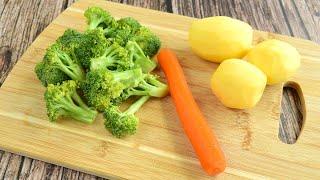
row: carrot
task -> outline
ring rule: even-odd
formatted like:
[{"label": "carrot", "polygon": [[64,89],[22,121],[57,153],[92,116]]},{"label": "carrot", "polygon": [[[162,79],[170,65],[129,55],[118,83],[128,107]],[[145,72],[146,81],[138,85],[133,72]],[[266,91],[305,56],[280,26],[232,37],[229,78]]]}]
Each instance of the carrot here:
[{"label": "carrot", "polygon": [[169,49],[161,49],[157,57],[158,61],[166,76],[169,85],[170,93],[172,97],[180,120],[185,132],[189,139],[197,155],[204,170],[210,175],[214,175],[224,171],[226,164],[225,158],[223,153],[213,132],[208,125],[204,117],[195,101],[191,92],[188,86],[182,69],[175,54]]}]

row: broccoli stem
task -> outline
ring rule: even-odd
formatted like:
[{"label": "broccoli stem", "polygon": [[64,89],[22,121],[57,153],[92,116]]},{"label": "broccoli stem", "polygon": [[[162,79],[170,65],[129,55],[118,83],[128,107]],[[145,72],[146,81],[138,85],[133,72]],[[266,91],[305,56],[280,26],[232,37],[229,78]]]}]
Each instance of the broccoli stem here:
[{"label": "broccoli stem", "polygon": [[68,96],[64,99],[63,99],[60,101],[65,113],[62,114],[65,116],[71,117],[81,122],[90,123],[92,123],[93,122],[96,115],[96,112],[93,110],[85,108],[82,108],[79,104],[79,106],[75,104],[73,98],[69,96]]},{"label": "broccoli stem", "polygon": [[90,70],[94,70],[107,67],[111,65],[113,63],[108,61],[108,60],[109,59],[104,56],[102,56],[100,57],[91,59]]},{"label": "broccoli stem", "polygon": [[142,83],[150,89],[149,94],[150,96],[157,97],[163,97],[167,95],[168,93],[168,86],[160,81],[156,80],[158,79],[153,78],[149,78],[151,77],[147,78],[147,80]]},{"label": "broccoli stem", "polygon": [[138,111],[143,104],[151,97],[149,96],[143,96],[140,98],[129,107],[124,113],[130,115],[128,114],[133,114]]},{"label": "broccoli stem", "polygon": [[155,86],[150,84],[146,82],[145,83],[144,81],[142,86],[147,90],[149,95],[155,97],[162,97],[166,95],[168,91],[168,90],[167,86],[166,86],[162,84],[157,86],[157,85]]},{"label": "broccoli stem", "polygon": [[86,110],[80,109],[82,110],[74,111],[71,113],[70,113],[72,118],[73,118],[81,122],[88,123],[86,124],[91,124],[93,123],[96,116],[96,112],[92,110]]},{"label": "broccoli stem", "polygon": [[110,37],[116,30],[116,28],[109,27],[104,29],[103,30],[106,37]]},{"label": "broccoli stem", "polygon": [[127,89],[126,93],[124,97],[137,96],[143,96],[148,95],[154,97],[163,97],[167,95],[168,93],[168,86],[155,78],[154,76],[144,74],[144,79],[140,82],[138,86]]},{"label": "broccoli stem", "polygon": [[72,98],[76,103],[77,104],[82,108],[89,110],[91,110],[83,101],[79,95],[77,94],[79,93],[74,93],[72,97]]},{"label": "broccoli stem", "polygon": [[73,61],[68,55],[62,52],[59,52],[58,55],[57,60],[59,69],[68,75],[71,79],[81,81],[85,78],[85,74],[81,66]]},{"label": "broccoli stem", "polygon": [[133,48],[138,52],[134,55],[138,58],[143,56],[144,58],[145,56],[145,55],[143,51],[138,44],[134,41],[132,41],[132,45],[135,47]]},{"label": "broccoli stem", "polygon": [[129,52],[129,57],[132,58],[133,61],[135,66],[138,67],[140,67],[144,73],[146,73],[150,72],[155,69],[157,65],[154,61],[150,59],[146,56],[145,55],[143,51],[138,44],[134,41],[129,41],[126,46],[130,53]]},{"label": "broccoli stem", "polygon": [[142,72],[140,68],[136,68],[138,69],[129,70],[120,72],[114,72],[113,75],[114,80],[122,83],[123,85],[124,83],[125,88],[131,87],[137,85],[140,81],[143,76]]},{"label": "broccoli stem", "polygon": [[132,96],[141,96],[148,95],[154,97],[165,97],[168,92],[168,88],[166,85],[162,84],[155,86],[144,81],[137,86],[138,87],[134,87],[130,89],[129,89],[128,93],[129,97]]},{"label": "broccoli stem", "polygon": [[110,66],[117,64],[115,63],[121,64],[121,61],[119,61],[117,62],[116,56],[118,52],[116,49],[118,49],[114,46],[109,46],[105,51],[103,55],[97,58],[95,58],[91,59],[90,70],[92,70],[102,68],[106,68]]},{"label": "broccoli stem", "polygon": [[152,60],[151,60],[148,58],[141,58],[137,57],[134,63],[135,63],[136,67],[141,67],[144,73],[148,73],[152,71],[156,68],[157,64]]},{"label": "broccoli stem", "polygon": [[103,22],[103,18],[98,18],[100,19],[91,20],[90,24],[89,25],[89,30],[91,30],[96,28],[100,25],[99,24]]}]

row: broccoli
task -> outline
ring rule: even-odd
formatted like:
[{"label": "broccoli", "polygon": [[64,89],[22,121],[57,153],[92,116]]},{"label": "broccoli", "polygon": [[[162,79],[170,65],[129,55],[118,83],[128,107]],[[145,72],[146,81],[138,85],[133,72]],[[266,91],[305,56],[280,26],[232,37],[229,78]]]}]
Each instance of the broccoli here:
[{"label": "broccoli", "polygon": [[[159,38],[149,29],[141,25],[138,21],[133,18],[129,17],[122,18],[116,21],[108,12],[98,7],[90,7],[84,13],[88,26],[85,32],[79,32],[73,29],[68,29],[47,50],[43,60],[36,65],[34,70],[37,76],[43,85],[47,87],[44,97],[46,102],[47,112],[50,121],[56,121],[61,117],[69,117],[82,122],[89,123],[93,123],[99,111],[104,112],[105,122],[105,127],[115,136],[119,138],[135,133],[139,119],[133,114],[151,97],[165,97],[168,93],[168,86],[157,79],[158,77],[149,73],[156,68],[157,63],[149,58],[157,53],[161,45]],[[117,105],[125,101],[132,96],[139,98],[125,112],[121,112]]]},{"label": "broccoli", "polygon": [[117,98],[116,98],[112,101],[115,105],[119,104],[127,99],[132,96],[144,96],[159,97],[164,97],[168,94],[169,90],[168,91],[168,86],[160,81],[159,81],[157,76],[150,74],[146,74],[142,75],[144,76],[143,80],[136,86],[125,89],[121,95]]},{"label": "broccoli", "polygon": [[70,80],[71,81],[66,81],[61,84],[57,85],[49,84],[46,91],[44,96],[46,101],[47,113],[50,121],[56,121],[60,117],[70,117],[82,122],[88,123],[92,123],[97,115],[97,111],[89,107],[84,103],[80,97],[77,92],[78,85],[76,81]]},{"label": "broccoli", "polygon": [[70,57],[66,52],[62,51],[62,47],[60,43],[56,43],[54,44],[48,48],[43,60],[35,66],[35,71],[37,75],[37,76],[44,86],[46,86],[49,84],[57,84],[69,79],[81,81],[85,79],[85,73],[82,67],[77,62],[77,61]]},{"label": "broccoli", "polygon": [[112,70],[125,70],[129,69],[133,66],[133,62],[131,62],[128,56],[128,51],[116,43],[115,43],[110,46],[106,48],[102,56],[90,59],[90,70],[93,70],[102,68]]},{"label": "broccoli", "polygon": [[96,29],[86,31],[80,40],[79,44],[80,44],[78,48],[75,49],[75,54],[77,58],[80,63],[85,69],[89,69],[90,67],[90,59],[92,58],[101,56],[104,52],[106,48],[107,47],[112,43],[105,38],[103,30],[100,27]]},{"label": "broccoli", "polygon": [[133,18],[129,17],[122,18],[116,21],[108,12],[98,7],[91,7],[86,10],[84,15],[87,19],[87,22],[89,26],[88,29],[91,30],[95,29],[99,27],[103,28],[103,32],[107,38],[111,38],[115,42],[124,47],[129,40],[134,41],[141,47],[143,51],[147,56],[152,57],[157,53],[161,45],[161,41],[151,30],[147,28],[142,26],[138,21]]},{"label": "broccoli", "polygon": [[136,33],[136,31],[138,31],[141,26],[141,24],[136,20],[130,17],[124,17],[126,18],[122,18],[117,21],[117,28],[120,29],[129,29],[132,34]]},{"label": "broccoli", "polygon": [[86,79],[81,86],[89,105],[93,106],[100,111],[102,111],[111,104],[112,99],[116,98],[120,96],[124,89],[135,86],[137,86],[142,79],[142,73],[141,69],[136,69],[119,72],[110,71],[102,69],[96,69],[98,70],[89,71],[87,74]]},{"label": "broccoli", "polygon": [[75,52],[75,51],[81,44],[81,39],[82,39],[84,35],[81,33],[75,30],[71,29],[67,29],[62,36],[58,38],[56,42],[60,44],[61,44],[61,49],[65,52],[73,59],[77,61],[77,56]]},{"label": "broccoli", "polygon": [[115,26],[116,22],[114,18],[106,11],[99,7],[90,7],[85,11],[84,16],[87,18],[88,28],[90,30],[100,27],[101,27],[104,29],[106,28]]},{"label": "broccoli", "polygon": [[122,18],[117,21],[116,26],[104,29],[106,37],[112,40],[122,46],[125,46],[128,41],[133,37],[135,32],[141,27],[140,23],[134,19],[130,17],[125,17],[127,18]]},{"label": "broccoli", "polygon": [[137,67],[141,68],[144,73],[148,73],[155,69],[157,65],[156,63],[147,56],[144,53],[138,44],[134,41],[128,41],[126,48],[129,52],[129,58],[134,62],[134,66]]},{"label": "broccoli", "polygon": [[82,67],[78,63],[77,61],[73,59],[65,52],[61,50],[61,44],[57,43],[56,43],[52,45],[52,46],[48,48],[44,58],[44,63],[47,63],[46,67],[51,68],[55,68],[60,70],[70,77],[72,80],[76,80],[83,81],[85,77],[85,73]]},{"label": "broccoli", "polygon": [[111,38],[114,42],[116,42],[122,46],[125,46],[128,41],[136,41],[138,45],[139,45],[146,56],[153,57],[158,51],[160,49],[161,43],[160,39],[149,29],[140,25],[141,24],[134,19],[129,17],[127,18],[123,18],[117,21],[118,22],[117,27],[117,29],[112,31],[108,34],[107,38]]},{"label": "broccoli", "polygon": [[136,41],[137,43],[141,48],[145,54],[147,56],[152,57],[157,53],[160,48],[161,44],[161,42],[158,36],[155,35],[152,31],[145,27],[141,27],[134,35],[131,39],[132,41]]},{"label": "broccoli", "polygon": [[48,48],[44,58],[41,62],[36,65],[35,70],[38,77],[44,86],[46,86],[49,84],[55,84],[62,83],[63,81],[72,79],[75,80],[81,80],[85,77],[84,72],[82,68],[78,63],[74,50],[80,45],[79,40],[83,35],[75,30],[69,29],[64,32],[64,34],[58,38],[55,44]]},{"label": "broccoli", "polygon": [[111,134],[119,138],[123,137],[127,135],[131,135],[135,133],[136,131],[139,120],[134,114],[149,98],[149,96],[143,96],[131,105],[125,112],[121,112],[117,106],[110,106],[106,109],[104,113],[105,121],[105,128],[109,130]]},{"label": "broccoli", "polygon": [[63,72],[61,70],[49,65],[43,61],[40,61],[35,67],[35,72],[39,80],[41,81],[42,85],[46,87],[47,86],[50,84],[54,84],[54,85],[64,82],[62,81],[70,80],[70,77],[69,77]]},{"label": "broccoli", "polygon": [[106,37],[113,42],[117,43],[122,46],[125,47],[125,46],[129,40],[133,37],[133,34],[131,33],[131,29],[125,28],[127,29],[118,29],[115,31],[110,32]]},{"label": "broccoli", "polygon": [[113,32],[110,36],[116,40],[114,41],[118,43],[124,47],[129,40],[134,41],[138,42],[137,43],[141,48],[145,54],[147,56],[151,57],[155,55],[158,51],[161,45],[161,42],[159,38],[149,29],[145,27],[141,26],[141,24],[136,20],[130,17],[126,17],[126,18],[119,19],[117,22],[117,30]]},{"label": "broccoli", "polygon": [[79,40],[83,35],[83,34],[73,29],[67,29],[62,36],[61,36],[57,39],[57,43],[60,43],[66,46],[70,46],[73,43],[78,41],[76,40]]}]

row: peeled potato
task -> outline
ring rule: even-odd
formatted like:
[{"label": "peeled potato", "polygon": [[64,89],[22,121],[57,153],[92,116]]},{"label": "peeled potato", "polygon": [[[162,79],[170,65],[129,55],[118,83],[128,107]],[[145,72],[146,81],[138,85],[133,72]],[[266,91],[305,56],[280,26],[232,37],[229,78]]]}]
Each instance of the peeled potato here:
[{"label": "peeled potato", "polygon": [[221,16],[215,16],[217,17],[204,18],[193,22],[189,31],[189,42],[193,51],[199,56],[204,59],[215,62],[221,62],[226,59],[233,58],[241,58],[246,55],[249,49],[252,47],[253,31],[252,27],[248,24],[239,20],[233,19],[229,17]]},{"label": "peeled potato", "polygon": [[212,76],[211,83],[211,87],[213,92],[222,103],[227,107],[241,109],[245,109],[254,107],[258,102],[261,98],[266,85],[267,78],[263,72],[253,65],[243,60],[237,59],[229,59],[222,62]]},{"label": "peeled potato", "polygon": [[296,49],[288,43],[278,40],[273,39],[271,40],[267,40],[260,43],[256,46],[248,53],[244,59],[253,64],[263,71],[267,77],[267,82],[269,85],[287,81],[296,71],[300,65],[300,55]]}]

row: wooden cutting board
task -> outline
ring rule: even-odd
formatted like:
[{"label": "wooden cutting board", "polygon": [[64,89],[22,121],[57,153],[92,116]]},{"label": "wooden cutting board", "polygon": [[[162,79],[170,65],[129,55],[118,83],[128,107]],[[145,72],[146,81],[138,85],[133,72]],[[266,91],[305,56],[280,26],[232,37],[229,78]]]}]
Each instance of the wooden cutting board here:
[{"label": "wooden cutting board", "polygon": [[194,96],[212,128],[216,133],[227,158],[228,167],[224,173],[217,176],[219,178],[247,178],[256,179],[271,178],[320,179],[320,46],[308,41],[265,32],[255,31],[255,43],[270,38],[280,39],[288,42],[297,47],[302,56],[302,65],[298,72],[288,84],[297,88],[301,96],[304,107],[304,124],[301,135],[296,143],[292,145],[282,143],[278,137],[280,103],[282,91],[282,85],[268,86],[259,104],[251,110],[233,110],[224,107],[211,92],[209,85],[211,75],[218,65],[200,59],[192,53],[188,44],[188,28],[194,19],[186,17],[101,1],[82,0],[75,3],[50,24],[40,35],[24,54],[12,71],[0,90],[0,145],[1,149],[105,177],[137,179],[202,179],[209,178],[201,168],[196,156],[187,138],[183,132],[170,97],[150,100],[137,114],[140,119],[139,129],[136,135],[122,139],[113,138],[103,127],[103,120],[101,115],[93,125],[87,125],[68,119],[61,120],[57,123],[50,123],[47,118],[43,96],[44,90],[33,71],[35,64],[40,61],[47,47],[68,28],[73,28],[82,31],[87,27],[82,13],[89,6],[96,5],[106,9],[117,18],[131,16],[137,19],[144,25],[149,27],[160,36],[164,47],[169,47],[177,53]]}]

